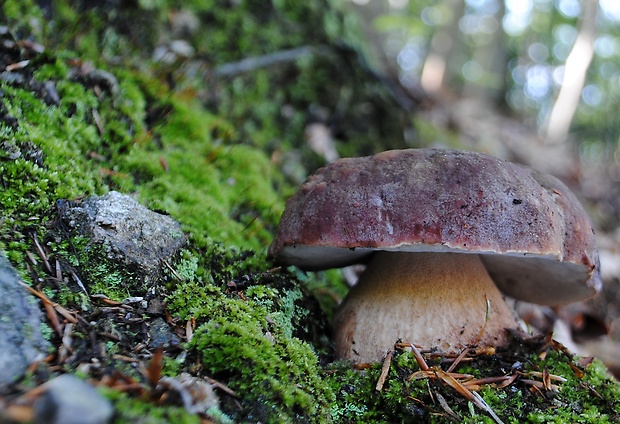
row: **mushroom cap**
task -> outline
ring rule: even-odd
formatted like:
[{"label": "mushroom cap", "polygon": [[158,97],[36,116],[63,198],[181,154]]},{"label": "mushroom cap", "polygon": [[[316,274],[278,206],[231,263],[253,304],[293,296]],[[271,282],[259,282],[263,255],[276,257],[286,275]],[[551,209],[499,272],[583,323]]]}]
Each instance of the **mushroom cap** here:
[{"label": "mushroom cap", "polygon": [[516,299],[547,305],[567,303],[587,298],[601,289],[598,255],[591,221],[576,197],[562,182],[551,176],[486,154],[446,149],[408,149],[387,151],[373,156],[341,159],[320,169],[308,178],[288,201],[269,253],[277,262],[310,270],[333,268],[366,261],[373,251],[448,252],[479,254],[493,280],[504,293]]}]

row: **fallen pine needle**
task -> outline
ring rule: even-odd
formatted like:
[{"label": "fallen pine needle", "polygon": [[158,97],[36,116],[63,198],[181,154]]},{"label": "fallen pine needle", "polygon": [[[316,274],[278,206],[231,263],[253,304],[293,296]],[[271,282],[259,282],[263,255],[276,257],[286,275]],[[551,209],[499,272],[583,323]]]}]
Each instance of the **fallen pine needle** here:
[{"label": "fallen pine needle", "polygon": [[[60,305],[56,303],[51,301],[45,294],[34,289],[25,283],[21,283],[25,288],[40,299],[47,305],[51,306],[61,315],[69,322],[74,324],[79,321],[74,317],[72,313]],[[62,332],[60,335],[62,336]]]},{"label": "fallen pine needle", "polygon": [[458,422],[462,421],[458,415],[452,410],[445,399],[440,393],[436,392],[435,391],[435,395],[440,405],[445,412],[454,420]]},{"label": "fallen pine needle", "polygon": [[235,391],[231,389],[226,385],[212,378],[208,377],[203,377],[205,378],[203,379],[216,388],[217,388],[223,391],[229,395],[233,397],[238,398],[239,396]]},{"label": "fallen pine needle", "polygon": [[[569,381],[567,379],[561,376],[556,375],[552,374],[548,374],[548,372],[547,371],[548,377],[549,379],[553,381],[565,382]],[[544,373],[535,371],[530,371],[528,374],[534,377],[541,378],[541,380],[544,376]]]},{"label": "fallen pine needle", "polygon": [[486,308],[485,315],[485,319],[484,323],[481,328],[480,331],[475,340],[472,344],[477,345],[481,339],[486,329],[487,324],[490,318],[490,310],[491,306],[490,301],[486,295],[485,293]]},{"label": "fallen pine needle", "polygon": [[464,348],[457,358],[453,361],[451,365],[447,370],[446,372],[451,373],[460,363],[463,359],[467,353],[468,350]]},{"label": "fallen pine needle", "polygon": [[379,379],[377,382],[375,389],[378,391],[381,391],[386,380],[390,367],[393,354],[392,350],[388,350],[384,359]]},{"label": "fallen pine needle", "polygon": [[487,404],[479,394],[468,389],[461,383],[450,375],[441,369],[437,369],[436,372],[439,378],[447,384],[454,389],[465,398],[473,403],[479,408],[486,412],[494,419],[497,424],[504,424],[501,420]]},{"label": "fallen pine needle", "polygon": [[474,402],[477,406],[479,404],[483,405],[482,408],[484,410],[492,417],[497,424],[503,424],[503,423],[500,418],[496,415],[494,411],[490,408],[479,394],[475,392],[472,392],[472,394],[478,401],[478,403]]},{"label": "fallen pine needle", "polygon": [[[478,379],[469,380],[463,383],[468,389],[477,391],[482,385],[491,384],[495,384],[495,388],[500,388],[505,387],[511,384],[519,376],[516,374],[510,375],[495,377],[489,377]],[[478,387],[478,389],[474,389],[473,387]]]},{"label": "fallen pine needle", "polygon": [[537,388],[538,389],[543,389],[546,391],[558,391],[560,390],[560,386],[553,384],[548,384],[547,388],[546,385],[542,382],[535,380],[526,379],[522,379],[521,382]]},{"label": "fallen pine needle", "polygon": [[415,358],[421,370],[425,371],[429,369],[429,368],[421,353],[417,347],[412,343],[404,343],[402,344],[398,344],[398,347],[407,347],[411,348]]},{"label": "fallen pine needle", "polygon": [[[481,384],[483,384],[483,380],[472,380],[473,376],[465,374],[460,374],[451,372],[465,357],[467,350],[463,350],[456,358],[454,362],[447,372],[436,366],[429,367],[419,349],[412,343],[398,343],[394,346],[398,348],[411,348],[413,354],[420,368],[420,370],[410,375],[408,379],[435,378],[439,379],[455,390],[456,392],[492,417],[496,424],[504,424],[501,420],[478,393],[468,388],[468,385],[475,389],[479,389]],[[492,378],[489,382],[497,382],[504,383],[507,381],[513,382],[517,375],[512,376],[505,376]],[[445,399],[440,398],[440,394],[436,393],[440,403],[446,412],[451,411],[449,406],[447,410],[442,403],[441,400],[445,403]],[[490,304],[487,298],[487,315],[489,311]],[[457,380],[457,378],[466,380],[463,382]],[[480,334],[484,332],[484,326]],[[433,398],[432,392],[429,392]]]}]

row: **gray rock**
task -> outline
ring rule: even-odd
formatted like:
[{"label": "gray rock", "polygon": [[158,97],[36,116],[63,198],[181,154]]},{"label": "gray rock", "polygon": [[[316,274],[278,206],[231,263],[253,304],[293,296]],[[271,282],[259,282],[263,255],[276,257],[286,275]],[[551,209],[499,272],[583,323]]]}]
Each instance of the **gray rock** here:
[{"label": "gray rock", "polygon": [[110,401],[102,396],[92,385],[70,374],[65,374],[47,382],[43,385],[44,391],[40,398],[34,404],[35,416],[35,423],[40,424],[105,424],[111,421],[114,411],[113,407]]},{"label": "gray rock", "polygon": [[[69,202],[62,208],[61,217],[63,222],[75,233],[83,235],[90,239],[88,249],[101,253],[97,259],[106,260],[123,267],[132,274],[138,276],[141,284],[147,286],[161,277],[162,260],[170,260],[184,244],[186,240],[179,223],[170,217],[152,211],[141,205],[129,196],[113,191],[101,197],[94,196],[76,204]],[[144,294],[134,290],[128,287],[132,293]],[[137,290],[143,290],[142,286]]]},{"label": "gray rock", "polygon": [[41,313],[36,303],[36,299],[28,293],[26,289],[21,285],[21,279],[16,271],[0,251],[0,386],[8,384],[20,377],[31,363],[43,357],[48,345],[41,332]]},{"label": "gray rock", "polygon": [[150,324],[149,329],[150,340],[149,341],[149,347],[154,348],[161,347],[165,348],[176,347],[180,347],[182,342],[180,338],[171,330],[169,325],[165,322],[163,318],[159,317],[153,320]]}]

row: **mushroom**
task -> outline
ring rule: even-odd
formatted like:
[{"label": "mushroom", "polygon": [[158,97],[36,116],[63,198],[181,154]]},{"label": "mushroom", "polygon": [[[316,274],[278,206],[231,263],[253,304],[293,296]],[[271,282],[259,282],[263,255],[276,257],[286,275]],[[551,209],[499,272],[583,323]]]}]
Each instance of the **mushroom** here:
[{"label": "mushroom", "polygon": [[503,294],[525,301],[548,305],[568,303],[590,297],[602,288],[592,223],[573,193],[556,178],[485,154],[445,149],[409,149],[388,151],[367,157],[341,159],[317,171],[303,183],[296,194],[288,200],[269,253],[277,262],[311,271],[367,262],[366,269],[340,306],[334,319],[334,341],[337,357],[362,362],[379,361],[398,339],[427,349],[436,347],[446,352],[457,352],[470,345],[499,346],[507,342],[507,329],[520,328],[514,312],[505,302]]}]

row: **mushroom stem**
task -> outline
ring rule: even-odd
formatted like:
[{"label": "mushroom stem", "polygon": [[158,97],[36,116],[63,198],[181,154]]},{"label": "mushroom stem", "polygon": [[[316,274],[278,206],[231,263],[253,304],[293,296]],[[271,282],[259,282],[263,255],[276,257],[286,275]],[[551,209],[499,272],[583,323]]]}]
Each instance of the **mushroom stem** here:
[{"label": "mushroom stem", "polygon": [[378,251],[373,257],[356,285],[352,288],[337,313],[334,321],[336,354],[339,358],[353,360],[357,362],[379,362],[385,350],[390,348],[399,340],[413,343],[424,348],[437,348],[446,352],[457,352],[474,343],[480,346],[496,346],[504,344],[507,339],[506,328],[520,328],[514,313],[506,304],[502,295],[490,277],[477,254],[445,253],[418,253]]}]

